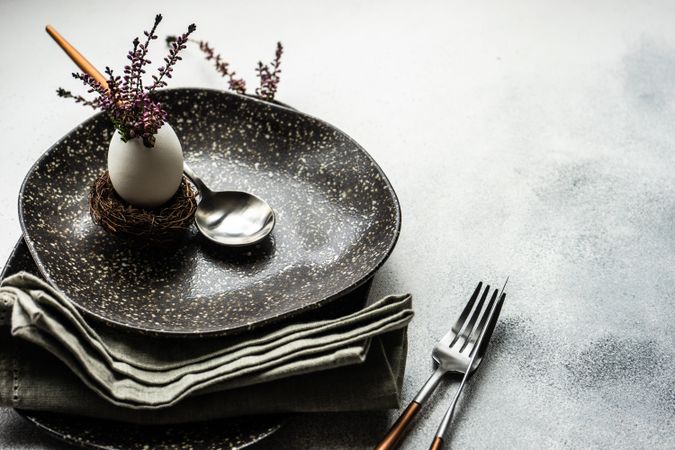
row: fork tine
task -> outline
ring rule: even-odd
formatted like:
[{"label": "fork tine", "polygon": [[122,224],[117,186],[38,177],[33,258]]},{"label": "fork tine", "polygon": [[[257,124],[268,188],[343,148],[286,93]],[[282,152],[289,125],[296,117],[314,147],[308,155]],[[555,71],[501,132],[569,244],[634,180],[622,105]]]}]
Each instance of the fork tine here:
[{"label": "fork tine", "polygon": [[473,306],[475,301],[479,294],[483,284],[481,280],[477,285],[472,295],[467,303],[460,316],[457,320],[452,327],[452,331],[457,335],[461,329]]},{"label": "fork tine", "polygon": [[502,292],[501,296],[500,296],[496,306],[495,306],[492,320],[487,324],[482,341],[479,349],[477,345],[470,351],[469,356],[470,357],[477,351],[484,352],[488,344],[489,343],[499,317],[505,299],[506,293]]},{"label": "fork tine", "polygon": [[478,303],[472,312],[471,316],[461,331],[453,340],[451,346],[455,345],[458,342],[460,338],[463,340],[462,345],[462,349],[473,329],[475,324],[483,309],[483,306],[490,290],[490,285],[486,285],[482,295]]},{"label": "fork tine", "polygon": [[[449,346],[453,345],[468,316],[471,311],[483,285],[481,280],[477,285],[473,293],[468,301],[459,317],[452,326],[451,328],[443,337],[439,342]],[[450,338],[452,340],[450,343]]]},{"label": "fork tine", "polygon": [[461,352],[468,348],[469,350],[469,357],[472,353],[477,340],[485,326],[488,320],[489,314],[492,309],[495,302],[498,298],[499,290],[494,290],[492,294],[491,298],[487,306],[483,310],[478,324],[470,335],[468,339],[465,340],[460,351]]}]

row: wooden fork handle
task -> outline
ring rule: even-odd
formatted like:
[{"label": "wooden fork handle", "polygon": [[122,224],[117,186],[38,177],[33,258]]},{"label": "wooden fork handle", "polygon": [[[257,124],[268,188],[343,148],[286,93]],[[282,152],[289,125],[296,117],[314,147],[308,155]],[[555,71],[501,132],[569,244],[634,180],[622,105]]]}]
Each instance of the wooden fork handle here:
[{"label": "wooden fork handle", "polygon": [[97,81],[106,89],[108,89],[108,84],[104,76],[83,56],[64,38],[50,25],[46,25],[46,31],[82,71],[92,77]]},{"label": "wooden fork handle", "polygon": [[396,448],[407,431],[407,428],[421,408],[420,404],[414,401],[412,401],[399,417],[382,440],[376,447],[376,450],[392,450]]},{"label": "wooden fork handle", "polygon": [[429,450],[442,450],[443,446],[443,439],[440,437],[436,436],[433,441],[431,445]]}]

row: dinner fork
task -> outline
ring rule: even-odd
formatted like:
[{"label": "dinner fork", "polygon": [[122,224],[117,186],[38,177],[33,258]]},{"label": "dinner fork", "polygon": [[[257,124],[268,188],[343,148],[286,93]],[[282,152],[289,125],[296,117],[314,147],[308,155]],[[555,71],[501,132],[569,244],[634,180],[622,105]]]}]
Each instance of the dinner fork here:
[{"label": "dinner fork", "polygon": [[[435,346],[432,353],[432,357],[436,364],[436,368],[414,399],[407,407],[392,426],[380,443],[376,446],[376,450],[390,450],[397,447],[414,418],[436,388],[444,375],[448,373],[464,374],[466,378],[475,371],[482,361],[505,296],[502,289],[502,294],[495,288],[490,296],[490,286],[486,285],[483,290],[483,283],[479,282],[459,317],[448,332]],[[433,445],[442,445],[442,439],[437,434]],[[441,424],[443,434],[447,426],[449,419]]]},{"label": "dinner fork", "polygon": [[452,401],[445,414],[430,447],[430,450],[441,450],[445,441],[445,435],[448,427],[451,420],[460,395],[465,384],[468,378],[477,367],[475,362],[479,356],[481,361],[486,349],[483,343],[488,341],[494,329],[502,307],[505,297],[504,289],[507,283],[504,284],[501,295],[495,305],[494,300],[494,293],[490,304],[483,314],[488,317],[485,319],[481,319],[481,322],[487,321],[487,324],[483,330],[477,332],[478,336],[473,349],[468,349],[469,361],[466,368],[472,368],[472,370],[466,370],[459,386]]}]

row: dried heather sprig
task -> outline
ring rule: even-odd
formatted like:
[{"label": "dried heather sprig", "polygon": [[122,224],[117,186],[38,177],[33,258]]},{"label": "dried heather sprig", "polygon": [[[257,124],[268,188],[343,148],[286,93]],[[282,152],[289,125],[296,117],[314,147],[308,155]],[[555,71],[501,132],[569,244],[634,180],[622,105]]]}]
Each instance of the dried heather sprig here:
[{"label": "dried heather sprig", "polygon": [[135,71],[133,66],[139,62],[136,59],[138,52],[138,47],[140,43],[139,39],[136,37],[133,41],[133,46],[132,50],[128,52],[127,59],[129,59],[130,63],[129,65],[125,65],[124,70],[123,68],[124,73],[122,85],[126,96],[131,98],[132,92],[135,92],[135,88],[133,86],[135,82],[134,77],[134,73]]},{"label": "dried heather sprig", "polygon": [[240,78],[236,78],[236,72],[229,69],[229,63],[224,60],[207,41],[192,41],[198,43],[200,49],[205,55],[205,59],[209,61],[213,61],[216,71],[220,73],[222,77],[228,78],[229,89],[235,92],[242,94],[246,94],[246,84],[244,79]]},{"label": "dried heather sprig", "polygon": [[153,26],[150,31],[143,31],[146,39],[142,45],[138,37],[133,40],[133,49],[127,54],[127,58],[131,63],[124,68],[125,75],[123,78],[122,89],[128,98],[143,91],[142,75],[146,73],[144,66],[151,63],[147,56],[148,49],[150,41],[159,38],[155,33],[157,27],[163,18],[161,14],[156,14]]},{"label": "dried heather sprig", "polygon": [[85,106],[89,106],[97,110],[100,106],[99,99],[89,100],[80,95],[75,95],[70,91],[68,91],[62,88],[57,88],[57,96],[64,98],[72,98],[76,103],[80,103]]},{"label": "dried heather sprig", "polygon": [[153,75],[152,77],[154,81],[153,85],[147,88],[148,92],[151,92],[158,88],[165,87],[167,84],[164,78],[172,78],[173,67],[178,61],[182,59],[179,55],[180,51],[186,48],[186,44],[190,34],[196,30],[196,26],[192,23],[188,28],[187,32],[177,37],[175,41],[171,43],[171,44],[168,56],[164,58],[165,65],[158,69],[158,75]]},{"label": "dried heather sprig", "polygon": [[120,85],[120,78],[115,76],[110,68],[106,67],[106,73],[109,79],[109,94],[104,105],[114,125],[120,132],[124,141],[135,138],[141,138],[146,146],[150,147],[154,145],[156,133],[166,121],[167,114],[158,102],[154,101],[146,91],[140,91],[130,98],[126,99],[124,84]]},{"label": "dried heather sprig", "polygon": [[[260,79],[260,86],[255,90],[256,95],[267,100],[273,100],[276,94],[280,80],[280,62],[283,51],[283,45],[278,41],[274,59],[269,66],[259,62],[256,69],[257,75]],[[227,78],[229,89],[240,94],[246,94],[246,83],[244,79],[236,77],[236,72],[230,69],[230,65],[222,57],[207,41],[188,39],[188,41],[197,44],[199,48],[205,55],[206,61],[212,61],[216,70],[222,77]],[[171,45],[179,39],[175,36],[167,36],[166,40],[167,44]]]},{"label": "dried heather sprig", "polygon": [[276,94],[280,80],[281,68],[280,70],[281,57],[283,53],[283,46],[279,41],[276,48],[274,60],[269,65],[263,64],[260,60],[256,69],[257,75],[260,80],[260,85],[256,90],[256,95],[267,100],[273,100]]},{"label": "dried heather sprig", "polygon": [[124,76],[115,76],[111,68],[106,67],[107,89],[92,77],[86,74],[74,73],[73,77],[83,82],[88,88],[88,92],[97,95],[92,101],[80,96],[75,96],[69,91],[59,88],[56,93],[61,97],[74,99],[76,103],[80,103],[104,111],[120,134],[123,141],[138,138],[142,139],[145,146],[150,147],[154,146],[156,133],[167,120],[167,114],[160,103],[151,98],[151,94],[158,88],[166,86],[165,78],[171,78],[173,67],[180,59],[179,52],[184,49],[189,35],[197,29],[194,24],[189,25],[187,32],[176,39],[176,44],[171,48],[163,66],[158,68],[158,75],[153,77],[153,84],[144,88],[142,78],[146,72],[145,66],[151,63],[147,56],[150,41],[158,38],[155,32],[163,17],[158,14],[150,31],[144,31],[146,39],[142,44],[138,38],[134,38],[132,50],[126,55],[130,63],[124,67]]}]

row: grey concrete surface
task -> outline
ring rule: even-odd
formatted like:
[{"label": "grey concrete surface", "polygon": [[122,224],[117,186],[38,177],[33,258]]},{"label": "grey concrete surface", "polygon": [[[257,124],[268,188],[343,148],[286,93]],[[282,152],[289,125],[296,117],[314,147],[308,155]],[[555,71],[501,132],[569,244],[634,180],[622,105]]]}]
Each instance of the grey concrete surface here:
[{"label": "grey concrete surface", "polygon": [[[379,162],[397,190],[403,210],[403,229],[397,249],[376,279],[372,295],[409,291],[414,294],[417,314],[410,328],[411,341],[404,396],[409,401],[430,371],[430,347],[444,333],[479,279],[499,284],[510,274],[509,296],[488,358],[466,391],[452,427],[451,448],[675,448],[675,26],[675,4],[667,1],[359,2],[342,0],[331,4],[299,0],[287,2],[63,2],[3,0],[0,4],[0,38],[4,53],[0,71],[0,129],[3,140],[0,198],[0,259],[5,259],[19,234],[15,199],[23,176],[42,151],[91,113],[54,96],[55,87],[78,88],[69,75],[73,67],[43,33],[43,26],[50,21],[97,65],[121,66],[128,43],[160,10],[166,16],[159,33],[174,33],[192,21],[198,22],[197,37],[209,40],[253,83],[253,65],[259,58],[270,59],[277,38],[286,45],[279,99],[338,126],[359,141]],[[369,449],[387,428],[397,412],[330,414],[297,417],[260,449]],[[457,384],[446,382],[419,419],[404,448],[426,448]],[[56,445],[6,410],[0,412],[0,444],[5,448],[46,448]],[[221,87],[225,85],[193,49],[177,69],[174,86]]]}]

